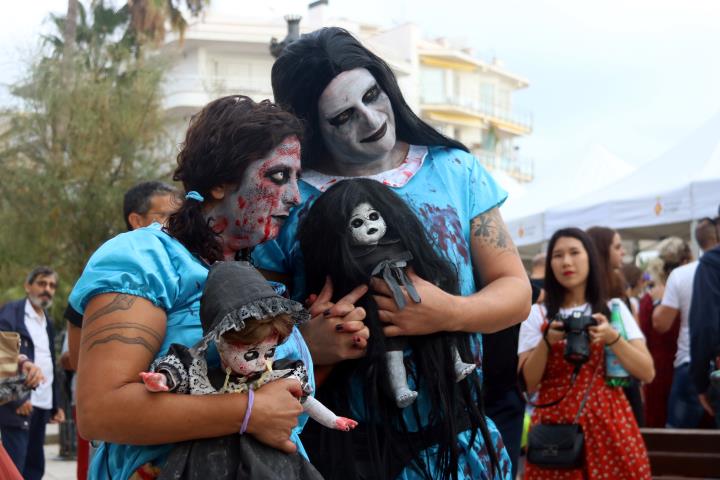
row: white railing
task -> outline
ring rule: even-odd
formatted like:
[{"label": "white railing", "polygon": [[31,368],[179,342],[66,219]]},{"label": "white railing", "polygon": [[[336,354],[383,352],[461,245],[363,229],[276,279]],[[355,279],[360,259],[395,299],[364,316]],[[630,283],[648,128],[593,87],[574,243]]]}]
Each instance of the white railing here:
[{"label": "white railing", "polygon": [[532,114],[521,110],[512,109],[500,104],[477,100],[454,95],[436,96],[434,95],[430,97],[421,96],[421,103],[425,105],[450,105],[462,108],[490,117],[503,121],[521,126],[531,130],[533,121]]},{"label": "white railing", "polygon": [[272,99],[272,90],[269,78],[242,76],[184,75],[170,75],[166,77],[164,85],[164,93],[166,97],[187,94],[207,94],[212,97],[233,94],[241,94],[255,96],[262,96]]},{"label": "white railing", "polygon": [[534,177],[534,162],[530,159],[513,155],[500,154],[482,149],[473,149],[472,152],[489,171],[503,171],[520,182],[530,182]]}]

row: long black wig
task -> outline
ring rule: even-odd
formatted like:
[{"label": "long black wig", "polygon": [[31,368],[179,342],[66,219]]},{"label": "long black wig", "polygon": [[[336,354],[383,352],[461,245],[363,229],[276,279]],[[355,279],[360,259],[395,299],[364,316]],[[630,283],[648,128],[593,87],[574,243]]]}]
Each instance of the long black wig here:
[{"label": "long black wig", "polygon": [[[406,359],[406,369],[420,395],[417,401],[404,410],[398,409],[390,389],[385,354],[385,342],[377,306],[371,294],[367,294],[355,304],[364,307],[367,315],[365,321],[371,332],[367,354],[363,359],[339,363],[318,393],[318,398],[340,415],[354,416],[350,405],[364,404],[364,411],[359,412],[365,420],[354,432],[338,432],[310,427],[310,432],[303,434],[303,440],[315,465],[326,478],[349,480],[369,478],[395,478],[406,465],[411,465],[429,479],[457,479],[458,460],[461,453],[456,436],[469,429],[473,440],[482,435],[494,469],[497,465],[497,455],[486,425],[480,401],[481,385],[476,372],[456,384],[451,347],[456,346],[462,359],[471,358],[469,334],[441,332],[429,335],[406,337],[411,353]],[[399,239],[414,258],[409,263],[420,277],[453,294],[459,293],[457,273],[450,262],[440,255],[417,216],[395,192],[379,182],[368,179],[353,179],[340,182],[329,189],[313,204],[299,228],[298,237],[304,259],[308,291],[320,291],[328,274],[333,280],[334,302],[357,286],[369,282],[370,275],[353,256],[348,224],[353,209],[365,201],[381,214],[387,225],[386,237]],[[439,446],[433,469],[417,453],[433,445]],[[408,423],[423,425],[422,417],[427,417],[426,425],[417,432]],[[361,402],[353,401],[350,395],[364,395]]]},{"label": "long black wig", "polygon": [[271,73],[273,92],[276,103],[305,121],[307,129],[302,151],[302,163],[304,168],[314,168],[326,161],[328,155],[319,130],[318,102],[321,95],[331,81],[340,73],[359,68],[366,68],[373,76],[382,90],[388,95],[396,121],[396,139],[410,144],[430,146],[438,145],[470,151],[462,143],[444,136],[417,116],[406,103],[393,73],[385,62],[366,48],[346,30],[336,27],[327,27],[305,34],[287,46],[273,65]]}]

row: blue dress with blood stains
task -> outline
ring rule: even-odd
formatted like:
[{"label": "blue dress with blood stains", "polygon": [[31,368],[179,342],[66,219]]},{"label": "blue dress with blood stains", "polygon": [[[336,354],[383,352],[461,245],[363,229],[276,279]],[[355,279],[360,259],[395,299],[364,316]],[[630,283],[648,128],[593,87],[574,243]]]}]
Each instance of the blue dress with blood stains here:
[{"label": "blue dress with blood stains", "polygon": [[[416,213],[445,257],[453,263],[459,273],[460,288],[463,295],[470,295],[477,291],[470,251],[470,224],[472,219],[502,204],[508,195],[494,180],[474,156],[461,150],[442,147],[411,146],[405,162],[394,170],[367,177],[380,181],[389,186],[407,202]],[[303,203],[292,211],[277,239],[257,246],[253,252],[254,263],[259,268],[291,275],[293,288],[291,295],[295,300],[304,300],[306,296],[302,254],[296,238],[297,226],[315,199],[331,186],[346,177],[330,176],[311,171],[304,171],[303,178],[299,183]],[[462,432],[457,439],[465,454],[461,456],[458,472],[459,479],[481,479],[490,477],[490,460],[480,434],[471,446],[469,432]],[[488,427],[496,447],[500,452],[500,467],[494,478],[510,479],[510,462],[496,426],[487,418]],[[481,334],[475,334],[472,338],[478,373],[482,376],[481,362],[482,354]],[[397,479],[412,480],[423,478],[408,466]],[[431,447],[423,453],[432,466],[435,448]],[[410,427],[415,423],[407,408],[406,422]],[[418,404],[422,409],[423,399],[418,398]]]},{"label": "blue dress with blood stains", "polygon": [[[159,224],[155,223],[148,227],[121,234],[106,242],[93,254],[70,295],[69,302],[76,311],[84,312],[86,305],[94,296],[105,293],[122,293],[144,298],[165,311],[167,319],[165,336],[156,356],[158,358],[166,354],[171,344],[181,344],[189,347],[197,343],[203,336],[199,315],[200,301],[208,273],[208,267],[191,253],[178,241],[164,232]],[[140,468],[161,467],[174,445],[126,445],[103,442],[94,454],[88,478],[95,480],[128,479]],[[295,327],[286,342],[276,349],[276,359],[302,360],[308,370],[310,386],[314,388],[311,356],[299,330]],[[303,414],[291,436],[301,454],[307,456],[298,435],[307,420],[307,415]],[[213,346],[208,353],[208,361],[220,361]],[[282,295],[281,284],[272,284],[278,293]]]}]

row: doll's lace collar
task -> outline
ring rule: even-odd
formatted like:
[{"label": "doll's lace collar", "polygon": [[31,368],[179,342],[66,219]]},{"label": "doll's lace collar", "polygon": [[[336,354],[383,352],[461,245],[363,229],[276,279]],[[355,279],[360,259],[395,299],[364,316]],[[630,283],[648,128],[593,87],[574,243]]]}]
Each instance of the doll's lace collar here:
[{"label": "doll's lace collar", "polygon": [[346,179],[355,178],[369,178],[380,182],[388,186],[396,188],[402,187],[407,184],[412,177],[421,169],[428,152],[428,146],[410,145],[405,159],[399,166],[393,169],[373,175],[358,177],[350,177],[329,175],[313,170],[303,170],[303,180],[320,191],[324,192],[333,185],[338,182]]}]

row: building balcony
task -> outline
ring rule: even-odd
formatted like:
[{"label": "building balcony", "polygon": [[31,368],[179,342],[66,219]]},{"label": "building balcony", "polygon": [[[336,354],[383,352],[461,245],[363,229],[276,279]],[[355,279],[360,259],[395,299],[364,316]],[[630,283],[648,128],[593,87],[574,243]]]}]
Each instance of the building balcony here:
[{"label": "building balcony", "polygon": [[169,74],[166,79],[163,88],[164,97],[163,102],[164,109],[168,112],[195,112],[211,101],[219,97],[233,94],[249,96],[256,101],[273,98],[272,90],[269,78],[259,77],[196,75],[175,75]]},{"label": "building balcony", "polygon": [[477,127],[482,124],[489,125],[512,135],[526,135],[532,132],[532,113],[505,107],[497,104],[469,99],[458,96],[448,96],[443,97],[435,96],[431,97],[422,96],[420,100],[422,113],[431,118],[436,116],[436,120],[451,123],[455,120],[462,125],[473,125],[473,120],[478,123]]},{"label": "building balcony", "polygon": [[482,149],[473,149],[472,152],[480,161],[482,165],[490,171],[502,171],[521,183],[526,183],[532,181],[534,177],[534,162],[530,159],[525,158],[514,155],[499,154]]}]

